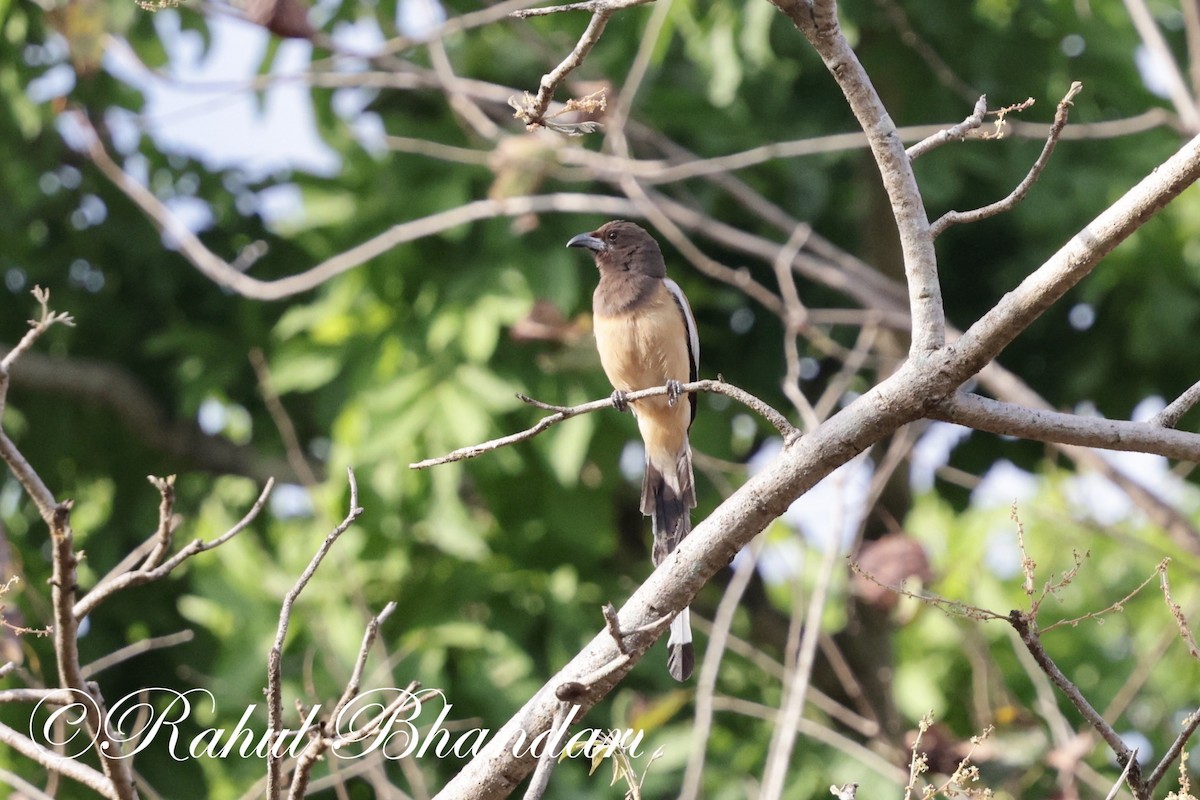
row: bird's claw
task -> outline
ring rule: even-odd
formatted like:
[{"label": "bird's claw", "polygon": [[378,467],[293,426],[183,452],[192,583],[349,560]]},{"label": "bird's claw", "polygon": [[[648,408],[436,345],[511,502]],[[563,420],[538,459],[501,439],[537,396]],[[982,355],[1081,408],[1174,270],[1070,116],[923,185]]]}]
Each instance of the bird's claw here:
[{"label": "bird's claw", "polygon": [[672,379],[667,381],[666,386],[666,394],[669,406],[674,407],[677,403],[682,393],[682,384],[677,380]]},{"label": "bird's claw", "polygon": [[628,403],[625,392],[619,389],[612,392],[611,399],[612,404],[617,411],[623,413],[628,409]]}]

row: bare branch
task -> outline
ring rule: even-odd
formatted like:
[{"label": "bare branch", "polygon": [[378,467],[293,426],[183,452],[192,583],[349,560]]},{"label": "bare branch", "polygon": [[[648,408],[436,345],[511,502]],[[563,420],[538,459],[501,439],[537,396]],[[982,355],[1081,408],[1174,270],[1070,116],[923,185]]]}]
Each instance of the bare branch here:
[{"label": "bare branch", "polygon": [[[1046,652],[1040,641],[1035,621],[1018,611],[1014,611],[1006,618],[1019,635],[1021,640],[1040,668],[1068,699],[1114,752],[1120,764],[1124,765],[1134,758],[1132,752],[1112,727],[1091,705],[1078,689],[1061,671]],[[1131,768],[1130,783],[1135,787],[1141,784],[1140,769],[1135,765]],[[1135,788],[1135,796],[1140,796]]]},{"label": "bare branch", "polygon": [[1167,81],[1170,98],[1186,129],[1192,134],[1200,133],[1200,109],[1187,84],[1167,42],[1159,29],[1145,0],[1125,0],[1125,5],[1131,19],[1148,52],[1155,60],[1160,73]]},{"label": "bare branch", "polygon": [[584,2],[529,9],[512,12],[511,16],[524,19],[529,17],[542,16],[571,11],[585,11],[595,14],[606,12],[610,15],[618,10],[648,3],[655,0],[587,0]]},{"label": "bare branch", "polygon": [[1107,254],[1200,177],[1200,135],[1185,144],[1172,156],[1102,212],[1032,274],[1006,295],[965,332],[953,346],[956,357],[965,357],[965,361],[954,360],[962,366],[974,366],[972,372],[981,369],[1035,319],[1092,270]]},{"label": "bare branch", "polygon": [[153,548],[140,566],[141,570],[152,569],[159,564],[169,551],[172,543],[175,523],[173,510],[175,501],[175,474],[162,478],[147,476],[148,481],[160,492],[159,524],[153,537]]},{"label": "bare branch", "polygon": [[[448,463],[470,459],[505,446],[528,440],[560,422],[575,416],[613,407],[612,399],[597,400],[571,407],[552,406],[518,394],[521,400],[544,410],[555,412],[529,429],[480,444],[461,448],[441,457],[433,458],[410,464],[410,469],[423,469]],[[702,380],[681,385],[680,391],[684,393],[709,392],[725,395],[747,406],[767,419],[787,441],[799,433],[779,412],[752,395],[732,385],[719,380]],[[640,390],[626,394],[626,401],[631,402],[650,397],[662,396],[667,393],[666,386]]]},{"label": "bare branch", "polygon": [[320,482],[309,464],[291,418],[273,387],[270,370],[262,350],[256,347],[251,349],[248,355],[258,381],[260,395],[283,441],[288,461],[303,485],[311,489]]},{"label": "bare branch", "polygon": [[162,578],[190,557],[220,546],[246,528],[261,512],[274,486],[274,479],[267,482],[255,503],[239,522],[217,538],[210,540],[194,539],[174,556],[152,569],[140,568],[134,571],[121,573],[102,581],[75,604],[73,613],[77,619],[81,619],[94,611],[103,601],[117,592]]},{"label": "bare branch", "polygon": [[912,169],[912,164],[900,141],[894,124],[855,53],[841,32],[835,2],[804,3],[793,0],[771,0],[805,36],[820,56],[841,90],[858,122],[866,134],[896,221],[904,263],[910,311],[913,320],[910,354],[917,357],[937,350],[945,346],[945,318],[935,252],[926,209]]},{"label": "bare branch", "polygon": [[0,360],[0,376],[7,374],[17,360],[50,328],[57,324],[62,324],[69,327],[74,325],[74,320],[71,315],[63,312],[54,312],[49,309],[50,292],[36,285],[32,292],[40,307],[40,315],[38,319],[29,321],[30,328],[14,348]]},{"label": "bare branch", "polygon": [[1165,775],[1170,766],[1179,758],[1188,741],[1200,726],[1200,708],[1186,717],[1180,732],[1150,775],[1145,781],[1146,793],[1151,793]]},{"label": "bare branch", "polygon": [[5,462],[37,507],[40,515],[47,525],[51,524],[57,501],[41,478],[5,433],[0,429],[0,458]]},{"label": "bare branch", "polygon": [[1160,567],[1160,587],[1163,593],[1166,604],[1178,628],[1180,637],[1187,647],[1192,658],[1200,662],[1200,649],[1190,628],[1181,606],[1175,602],[1171,595],[1165,560]]},{"label": "bare branch", "polygon": [[951,225],[975,222],[991,217],[1012,209],[1025,197],[1043,172],[1057,144],[1060,135],[1067,123],[1072,100],[1083,88],[1081,82],[1074,82],[1062,100],[1058,104],[1054,120],[1041,153],[1025,177],[1007,197],[986,206],[967,212],[948,211],[931,225],[931,233],[935,238]]},{"label": "bare branch", "polygon": [[1149,424],[1170,428],[1175,428],[1181,418],[1200,401],[1200,381],[1197,381],[1157,414],[1149,420]]},{"label": "bare branch", "polygon": [[584,59],[601,36],[609,18],[616,10],[604,8],[595,12],[573,50],[562,62],[549,73],[542,77],[537,95],[531,98],[527,93],[523,101],[510,101],[514,108],[516,117],[526,124],[528,130],[533,130],[543,126],[555,128],[555,124],[547,121],[545,114],[549,107],[557,88],[569,74],[581,65]]},{"label": "bare branch", "polygon": [[0,742],[56,774],[60,774],[87,787],[101,796],[113,800],[119,800],[123,796],[116,792],[110,780],[102,773],[76,759],[61,755],[44,748],[32,740],[0,722]]},{"label": "bare branch", "polygon": [[[463,225],[488,219],[546,212],[601,213],[618,216],[638,213],[631,203],[621,198],[607,198],[581,193],[572,193],[479,200],[416,220],[402,223],[303,272],[280,279],[261,280],[241,272],[215,254],[160,200],[113,161],[94,134],[86,154],[112,183],[129,197],[156,226],[170,236],[181,254],[197,269],[215,283],[250,299],[273,301],[311,290],[334,277],[361,265],[399,245]],[[81,117],[80,125],[88,127]]]},{"label": "bare branch", "polygon": [[929,410],[931,418],[959,424],[999,435],[1015,436],[1031,440],[1114,450],[1151,453],[1188,461],[1200,461],[1200,435],[1157,426],[1149,422],[1118,421],[1025,407],[970,394],[959,393],[946,398]]},{"label": "bare branch", "polygon": [[104,670],[142,654],[156,650],[168,648],[194,640],[194,631],[186,629],[175,633],[145,639],[118,649],[82,667],[83,676],[89,679]]},{"label": "bare branch", "polygon": [[[345,518],[325,538],[305,569],[285,596],[282,604],[275,638],[268,657],[267,688],[269,737],[273,743],[283,730],[282,715],[282,650],[290,622],[293,605],[335,542],[356,521],[364,510],[358,505],[358,489],[353,470],[347,469],[350,492],[350,506]],[[276,755],[273,747],[268,756],[267,783],[267,797],[271,800],[278,800],[282,787],[282,753]]]},{"label": "bare branch", "polygon": [[111,731],[103,699],[95,685],[88,682],[81,667],[78,649],[78,625],[82,617],[74,614],[73,603],[77,587],[76,580],[78,559],[75,552],[70,520],[71,500],[56,505],[51,522],[52,572],[51,577],[55,651],[60,687],[77,691],[92,701],[82,703],[86,724],[93,737],[92,743],[113,795],[124,800],[135,798],[130,762],[122,756],[119,743]]},{"label": "bare branch", "polygon": [[[39,318],[29,321],[30,328],[14,348],[0,360],[0,420],[3,415],[13,366],[36,342],[47,330],[57,324],[73,326],[75,321],[69,314],[52,311],[49,307],[50,292],[36,285],[31,292],[41,308]],[[4,432],[0,428],[0,457],[8,466],[37,507],[44,522],[52,528],[58,503],[37,473]]]},{"label": "bare branch", "polygon": [[[381,626],[394,612],[397,607],[396,602],[389,602],[378,614],[372,617],[365,629],[361,645],[350,677],[339,700],[330,714],[328,719],[337,720],[350,701],[358,695],[367,658]],[[299,800],[304,797],[310,781],[311,770],[333,742],[324,736],[319,736],[308,744],[296,761],[292,783],[289,789],[289,800]]]},{"label": "bare branch", "polygon": [[957,125],[940,131],[924,139],[906,150],[906,154],[910,160],[914,161],[922,155],[950,141],[963,140],[969,132],[977,129],[982,125],[987,109],[987,100],[986,95],[981,95],[975,105],[972,113]]}]

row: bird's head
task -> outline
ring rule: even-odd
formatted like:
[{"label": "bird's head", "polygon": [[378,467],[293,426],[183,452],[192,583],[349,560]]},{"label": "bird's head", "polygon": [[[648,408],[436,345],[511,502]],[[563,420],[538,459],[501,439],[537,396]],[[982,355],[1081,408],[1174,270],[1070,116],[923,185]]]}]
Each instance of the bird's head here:
[{"label": "bird's head", "polygon": [[595,231],[576,235],[568,241],[567,247],[578,247],[590,250],[601,273],[612,272],[633,272],[656,278],[665,277],[665,264],[658,244],[649,233],[635,223],[621,220],[607,222]]}]

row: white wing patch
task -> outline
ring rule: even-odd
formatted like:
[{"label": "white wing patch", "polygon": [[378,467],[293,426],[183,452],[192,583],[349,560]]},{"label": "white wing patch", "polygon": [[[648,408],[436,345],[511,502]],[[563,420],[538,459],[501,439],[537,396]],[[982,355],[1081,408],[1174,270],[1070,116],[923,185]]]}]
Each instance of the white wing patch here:
[{"label": "white wing patch", "polygon": [[664,278],[664,284],[683,312],[689,343],[689,354],[691,359],[692,375],[698,378],[699,356],[699,343],[697,326],[689,304],[680,286],[670,278]]}]

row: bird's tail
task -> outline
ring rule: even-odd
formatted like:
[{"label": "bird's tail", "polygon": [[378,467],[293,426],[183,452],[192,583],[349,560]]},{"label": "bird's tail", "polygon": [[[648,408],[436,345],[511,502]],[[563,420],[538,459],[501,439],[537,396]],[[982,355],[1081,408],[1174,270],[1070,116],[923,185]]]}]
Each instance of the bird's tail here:
[{"label": "bird's tail", "polygon": [[[656,567],[690,532],[690,509],[696,506],[696,500],[690,448],[686,443],[680,453],[668,455],[648,451],[641,503],[642,513],[652,517],[654,536],[652,558]],[[683,681],[690,677],[694,666],[694,654],[688,609],[685,608],[671,623],[668,645],[668,666],[670,673],[676,680]]]}]

